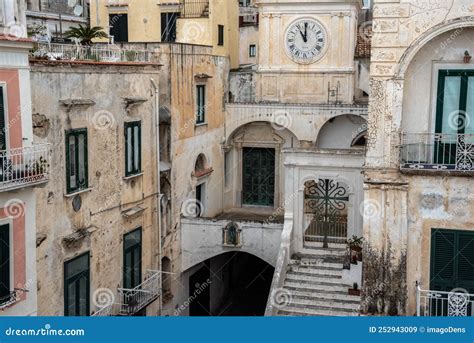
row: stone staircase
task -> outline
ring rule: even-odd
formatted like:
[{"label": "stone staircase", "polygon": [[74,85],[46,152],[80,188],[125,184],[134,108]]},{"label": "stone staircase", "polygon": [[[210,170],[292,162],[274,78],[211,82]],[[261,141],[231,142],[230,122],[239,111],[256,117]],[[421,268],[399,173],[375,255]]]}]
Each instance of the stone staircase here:
[{"label": "stone staircase", "polygon": [[348,294],[348,289],[353,286],[344,283],[342,277],[344,260],[346,252],[345,244],[330,244],[328,249],[323,249],[321,244],[315,243],[309,243],[306,247],[311,250],[311,254],[301,255],[297,258],[291,259],[288,268],[282,291],[286,293],[288,301],[284,304],[278,307],[277,315],[282,316],[358,316],[360,307],[360,296],[352,296]]}]

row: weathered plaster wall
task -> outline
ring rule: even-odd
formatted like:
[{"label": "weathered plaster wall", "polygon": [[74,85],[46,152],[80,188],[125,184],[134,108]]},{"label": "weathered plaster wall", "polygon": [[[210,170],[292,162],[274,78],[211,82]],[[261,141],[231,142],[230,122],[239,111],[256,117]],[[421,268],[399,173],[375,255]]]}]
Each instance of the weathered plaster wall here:
[{"label": "weathered plaster wall", "polygon": [[[364,309],[372,313],[395,314],[413,314],[413,283],[423,275],[427,281],[426,270],[421,261],[429,260],[429,251],[426,247],[425,227],[448,215],[444,212],[453,210],[447,205],[461,198],[464,212],[470,205],[465,194],[461,196],[458,184],[467,189],[473,188],[471,178],[457,179],[447,175],[435,174],[431,177],[418,177],[402,176],[398,173],[400,134],[402,128],[411,132],[421,132],[431,129],[433,96],[432,87],[435,81],[433,70],[437,65],[459,66],[463,59],[463,51],[459,48],[465,43],[473,23],[474,8],[471,1],[417,0],[398,1],[374,0],[374,34],[372,42],[371,87],[370,93],[368,145],[365,175],[366,186],[365,195],[366,207],[372,210],[364,215],[364,235],[368,243],[366,253],[375,257],[364,263]],[[469,228],[471,220],[465,217],[456,222],[456,227]],[[427,211],[427,206],[433,206],[429,195],[434,191],[435,208]],[[378,286],[376,296],[370,292],[375,282]],[[380,270],[377,264],[381,261],[385,268]],[[442,202],[443,206],[435,203]]]},{"label": "weathered plaster wall", "polygon": [[[142,272],[158,268],[156,253],[158,249],[157,238],[159,234],[156,221],[157,186],[156,151],[154,141],[154,125],[153,94],[150,83],[150,77],[158,78],[158,69],[153,66],[80,65],[63,63],[44,65],[40,63],[32,66],[31,78],[33,93],[32,99],[34,116],[42,116],[48,123],[46,131],[42,130],[37,140],[51,143],[53,148],[50,164],[52,178],[46,187],[37,190],[37,234],[41,242],[37,247],[38,263],[38,311],[40,315],[63,315],[63,262],[90,250],[91,265],[91,311],[95,310],[93,299],[94,290],[106,287],[114,292],[122,283],[123,250],[122,245],[123,235],[142,226]],[[66,196],[65,145],[65,131],[74,128],[88,128],[88,158],[89,190],[76,196],[81,202],[81,209],[75,212],[72,206],[73,198]],[[124,122],[142,120],[142,175],[125,181]],[[88,106],[75,106],[69,109],[59,103],[65,99],[93,100],[95,104]],[[122,216],[123,212],[136,206],[142,207],[144,211],[128,219]],[[126,108],[124,98],[139,97],[144,99],[144,103]],[[150,309],[149,314],[156,314],[156,310]]]}]

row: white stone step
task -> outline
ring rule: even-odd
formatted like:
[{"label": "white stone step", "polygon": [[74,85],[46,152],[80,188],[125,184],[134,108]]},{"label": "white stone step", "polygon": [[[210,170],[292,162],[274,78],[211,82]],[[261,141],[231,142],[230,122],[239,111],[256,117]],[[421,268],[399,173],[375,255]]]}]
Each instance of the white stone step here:
[{"label": "white stone step", "polygon": [[350,312],[360,312],[360,304],[339,302],[325,299],[320,300],[308,299],[302,299],[297,297],[293,297],[291,302],[288,306],[295,307],[299,307],[318,310],[322,309],[343,311]]},{"label": "white stone step", "polygon": [[341,278],[342,276],[342,269],[327,268],[323,268],[315,266],[300,266],[294,265],[289,268],[289,271],[299,274],[306,275],[311,275],[325,277],[330,277]]},{"label": "white stone step", "polygon": [[287,316],[358,316],[359,314],[355,312],[349,312],[333,310],[318,310],[301,308],[297,307],[288,306],[283,308],[278,311],[278,315]]},{"label": "white stone step", "polygon": [[333,277],[335,276],[328,277],[324,277],[304,275],[292,272],[288,272],[286,277],[289,282],[290,280],[299,282],[304,283],[325,284],[330,285],[345,285],[345,284],[341,282],[341,278]]},{"label": "white stone step", "polygon": [[330,269],[337,269],[342,270],[343,268],[343,264],[341,263],[324,262],[324,260],[322,259],[311,259],[305,258],[301,260],[290,260],[289,265],[291,266],[296,265],[294,266],[318,267]]},{"label": "white stone step", "polygon": [[312,283],[302,283],[297,280],[289,280],[287,279],[284,284],[284,288],[291,290],[307,291],[311,292],[313,291],[329,293],[334,293],[347,294],[350,286],[344,285],[328,284]]},{"label": "white stone step", "polygon": [[346,290],[346,293],[338,292],[340,293],[330,293],[322,291],[316,290],[307,291],[295,290],[288,290],[293,298],[297,298],[306,299],[325,300],[338,302],[342,302],[356,304],[360,304],[361,299],[360,296],[349,295]]},{"label": "white stone step", "polygon": [[330,248],[327,249],[314,247],[307,247],[305,248],[309,250],[308,254],[309,254],[316,257],[316,256],[335,257],[344,257],[346,254],[346,249]]},{"label": "white stone step", "polygon": [[[311,248],[323,248],[323,243],[321,242],[311,242],[305,241],[304,243],[304,247]],[[328,243],[328,248],[332,248],[345,250],[347,249],[347,245],[344,243]]]}]

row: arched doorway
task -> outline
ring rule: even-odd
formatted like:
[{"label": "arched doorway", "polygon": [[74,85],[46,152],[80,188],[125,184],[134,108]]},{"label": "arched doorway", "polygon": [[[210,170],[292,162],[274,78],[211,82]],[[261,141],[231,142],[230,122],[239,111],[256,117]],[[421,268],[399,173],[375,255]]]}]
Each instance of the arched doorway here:
[{"label": "arched doorway", "polygon": [[263,316],[264,314],[274,272],[274,268],[266,262],[255,256],[247,253],[234,251],[222,254],[206,260],[193,270],[188,282],[189,288],[189,316]]}]

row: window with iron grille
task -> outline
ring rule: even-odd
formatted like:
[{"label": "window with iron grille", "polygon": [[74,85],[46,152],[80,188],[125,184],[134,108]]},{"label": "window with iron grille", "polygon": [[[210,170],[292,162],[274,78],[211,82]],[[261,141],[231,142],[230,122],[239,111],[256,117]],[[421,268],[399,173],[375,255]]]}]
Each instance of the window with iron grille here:
[{"label": "window with iron grille", "polygon": [[88,164],[87,141],[87,129],[78,129],[76,130],[71,130],[66,132],[66,169],[67,191],[69,194],[77,191],[83,190],[88,188]]},{"label": "window with iron grille", "polygon": [[140,120],[135,122],[131,122],[125,123],[125,151],[126,171],[125,175],[128,176],[136,175],[141,173],[141,124]]}]

